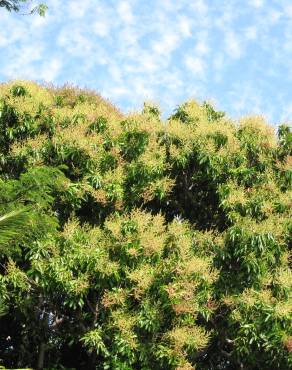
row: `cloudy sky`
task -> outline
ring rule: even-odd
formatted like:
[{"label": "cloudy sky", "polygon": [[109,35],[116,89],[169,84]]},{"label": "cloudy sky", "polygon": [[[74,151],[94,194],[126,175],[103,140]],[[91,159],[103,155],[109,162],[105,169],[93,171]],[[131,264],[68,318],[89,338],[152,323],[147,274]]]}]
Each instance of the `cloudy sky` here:
[{"label": "cloudy sky", "polygon": [[61,0],[44,0],[50,8],[45,18],[9,14],[0,7],[0,82],[20,78],[51,82],[58,85],[66,83],[92,88],[113,102],[124,111],[140,109],[145,100],[154,101],[160,105],[165,115],[171,113],[176,106],[188,98],[212,101],[218,109],[226,111],[230,116],[236,118],[244,114],[264,114],[271,123],[292,122],[292,0]]}]

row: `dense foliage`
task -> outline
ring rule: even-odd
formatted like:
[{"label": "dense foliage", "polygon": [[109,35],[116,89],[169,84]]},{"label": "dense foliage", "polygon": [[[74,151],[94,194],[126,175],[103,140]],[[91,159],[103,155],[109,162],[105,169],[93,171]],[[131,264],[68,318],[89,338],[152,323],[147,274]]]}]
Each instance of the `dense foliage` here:
[{"label": "dense foliage", "polygon": [[12,367],[137,370],[244,369],[287,369],[292,366],[291,297],[292,274],[289,265],[291,245],[291,134],[288,126],[279,126],[278,137],[260,116],[244,118],[235,124],[207,103],[201,105],[191,100],[181,105],[167,121],[162,121],[158,107],[145,104],[143,111],[125,116],[95,93],[67,87],[56,89],[21,81],[0,85],[0,275],[0,365]]}]

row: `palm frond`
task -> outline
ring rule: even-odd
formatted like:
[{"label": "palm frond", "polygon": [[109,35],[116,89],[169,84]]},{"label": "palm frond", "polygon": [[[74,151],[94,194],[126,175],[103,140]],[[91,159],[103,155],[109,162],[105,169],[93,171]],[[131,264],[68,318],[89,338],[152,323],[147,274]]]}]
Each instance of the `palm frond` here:
[{"label": "palm frond", "polygon": [[6,244],[8,242],[15,237],[22,231],[25,226],[28,226],[28,222],[29,214],[27,208],[19,209],[19,210],[12,211],[1,216],[0,217],[0,245]]},{"label": "palm frond", "polygon": [[[7,312],[7,308],[5,304],[3,299],[0,298],[0,318],[6,314]],[[1,366],[0,368],[1,370]]]}]

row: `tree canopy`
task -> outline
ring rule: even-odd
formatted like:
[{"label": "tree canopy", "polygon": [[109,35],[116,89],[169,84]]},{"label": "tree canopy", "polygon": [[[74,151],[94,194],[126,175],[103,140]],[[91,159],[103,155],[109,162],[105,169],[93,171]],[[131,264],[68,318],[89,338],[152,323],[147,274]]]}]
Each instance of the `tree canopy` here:
[{"label": "tree canopy", "polygon": [[[126,115],[95,93],[67,86],[61,88],[45,87],[29,82],[17,81],[0,85],[0,215],[17,216],[12,225],[2,228],[0,218],[0,364],[9,368],[24,367],[55,369],[167,370],[216,369],[285,370],[292,367],[291,286],[291,228],[292,138],[288,125],[279,126],[278,133],[260,117],[244,117],[236,123],[208,104],[189,101],[176,108],[169,120],[161,120],[159,108],[146,103],[143,111]],[[20,226],[19,232],[15,233],[15,224]]]}]

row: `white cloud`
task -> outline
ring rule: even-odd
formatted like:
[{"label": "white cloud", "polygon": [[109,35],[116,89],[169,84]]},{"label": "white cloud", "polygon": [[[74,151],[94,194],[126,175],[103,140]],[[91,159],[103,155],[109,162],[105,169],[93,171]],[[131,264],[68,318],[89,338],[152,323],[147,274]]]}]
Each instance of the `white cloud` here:
[{"label": "white cloud", "polygon": [[119,47],[123,49],[130,47],[130,46],[133,47],[137,48],[138,47],[137,44],[139,37],[139,33],[135,27],[131,26],[126,26],[119,31],[118,37]]},{"label": "white cloud", "polygon": [[250,41],[251,40],[255,40],[257,38],[258,34],[258,28],[255,26],[250,26],[246,28],[244,32],[246,40]]},{"label": "white cloud", "polygon": [[92,48],[92,42],[89,38],[82,34],[81,29],[77,28],[70,28],[64,27],[61,31],[58,37],[57,42],[67,52],[75,56],[83,57],[85,58],[87,54],[91,52]]},{"label": "white cloud", "polygon": [[108,35],[110,31],[110,25],[107,21],[103,20],[99,20],[95,22],[92,27],[95,34],[99,36],[100,37],[104,37],[108,36]]},{"label": "white cloud", "polygon": [[269,11],[267,15],[268,17],[268,21],[270,25],[273,25],[279,22],[279,21],[283,15],[283,13],[274,9],[273,9]]},{"label": "white cloud", "polygon": [[[159,0],[159,3],[157,0],[157,6],[162,9],[164,13],[172,13],[174,14],[178,12],[184,6],[186,1],[184,0],[177,1],[169,0]],[[188,1],[187,3],[189,3]]]},{"label": "white cloud", "polygon": [[239,10],[238,9],[231,6],[231,3],[228,2],[223,5],[225,6],[220,7],[220,10],[213,21],[213,24],[217,26],[220,30],[225,30],[229,27],[234,27],[233,25],[234,21],[238,15]]},{"label": "white cloud", "polygon": [[128,1],[122,1],[118,3],[117,8],[118,15],[122,22],[129,24],[134,23],[135,19],[134,15],[133,14],[131,6]]},{"label": "white cloud", "polygon": [[167,94],[167,90],[168,88],[171,91],[176,91],[181,90],[184,86],[183,77],[180,70],[173,70],[167,71],[161,75],[161,79],[158,80],[158,83],[162,86],[167,86],[167,88],[162,91]]},{"label": "white cloud", "polygon": [[[209,96],[225,103],[226,111],[251,110],[253,106],[263,107],[266,112],[277,103],[269,101],[268,95],[283,95],[273,114],[278,114],[289,99],[291,76],[289,62],[292,56],[292,34],[290,22],[292,15],[291,0],[270,1],[248,0],[240,7],[235,0],[146,0],[118,0],[114,1],[98,0],[45,0],[50,9],[46,18],[34,17],[22,17],[0,11],[0,79],[20,77],[25,78],[51,80],[57,84],[65,79],[97,89],[123,107],[140,106],[145,97],[160,101],[163,107],[170,109],[191,95],[204,99]],[[251,87],[240,96],[242,77],[251,84],[256,80],[259,95],[253,103]],[[275,81],[280,92],[275,93],[265,88],[272,85]],[[234,95],[227,93],[233,82],[237,83],[233,89]],[[270,102],[264,107],[264,99]],[[266,60],[263,67],[261,60]]]},{"label": "white cloud", "polygon": [[49,24],[50,20],[51,19],[47,16],[45,17],[41,17],[36,14],[32,16],[30,20],[30,27],[34,29],[35,31],[35,28],[39,28],[44,27],[44,26]]},{"label": "white cloud", "polygon": [[263,7],[264,3],[264,0],[249,0],[248,2],[250,6],[254,7],[255,8],[259,8]]},{"label": "white cloud", "polygon": [[189,5],[191,9],[202,16],[207,14],[209,10],[209,8],[206,1],[202,0],[193,0]]},{"label": "white cloud", "polygon": [[9,26],[5,26],[5,23],[1,24],[0,37],[2,39],[2,43],[6,45],[10,45],[16,42],[21,42],[21,43],[25,40],[24,36],[28,36],[29,32],[26,28],[26,33],[24,33],[24,25],[19,22],[17,22],[10,28]]},{"label": "white cloud", "polygon": [[210,50],[209,46],[208,46],[206,41],[200,40],[199,40],[196,45],[195,48],[196,53],[200,55],[205,55],[209,53],[210,51]]},{"label": "white cloud", "polygon": [[103,93],[105,97],[110,98],[116,98],[123,97],[127,95],[130,95],[130,91],[124,86],[111,86],[107,89],[103,90]]},{"label": "white cloud", "polygon": [[243,52],[241,44],[239,39],[233,31],[227,31],[225,35],[224,44],[225,42],[225,49],[227,53],[231,58],[236,59],[240,58]]},{"label": "white cloud", "polygon": [[132,80],[131,83],[132,87],[132,91],[136,97],[140,97],[137,99],[147,100],[152,98],[154,94],[153,95],[153,90],[146,79],[143,79],[143,77],[139,77],[137,78]]},{"label": "white cloud", "polygon": [[192,72],[192,74],[199,78],[200,78],[204,77],[205,73],[205,69],[206,67],[204,62],[201,58],[197,57],[195,57],[187,56],[185,59],[185,64],[188,69]]},{"label": "white cloud", "polygon": [[287,104],[283,104],[283,108],[282,113],[280,117],[280,122],[286,123],[290,123],[291,126],[292,122],[292,101],[291,101]]},{"label": "white cloud", "polygon": [[192,36],[192,28],[191,21],[188,17],[184,16],[179,17],[179,18],[177,22],[177,26],[176,26],[179,33],[184,37],[188,37]]},{"label": "white cloud", "polygon": [[40,71],[37,78],[42,79],[48,82],[50,81],[54,81],[58,76],[62,68],[62,63],[60,59],[55,58],[51,60],[44,63]]},{"label": "white cloud", "polygon": [[168,32],[170,33],[165,33],[161,38],[161,39],[154,42],[152,48],[154,52],[158,54],[162,54],[166,56],[178,48],[180,41],[179,37],[176,33],[172,32]]},{"label": "white cloud", "polygon": [[0,34],[0,46],[2,47],[6,46],[9,42],[9,39],[5,36]]},{"label": "white cloud", "polygon": [[132,67],[132,71],[138,73],[146,75],[149,73],[153,73],[159,71],[163,62],[163,58],[162,60],[159,56],[152,55],[144,51],[140,51],[137,56],[135,65],[132,64],[130,68],[127,69],[130,71]]},{"label": "white cloud", "polygon": [[292,18],[292,4],[288,2],[289,3],[284,3],[283,8],[283,13],[284,13],[286,17],[291,18]]},{"label": "white cloud", "polygon": [[221,82],[223,80],[224,76],[224,70],[223,72],[224,67],[227,63],[226,62],[225,57],[223,53],[219,53],[214,55],[212,63],[214,71],[214,81],[217,83]]},{"label": "white cloud", "polygon": [[75,19],[79,19],[84,17],[88,11],[91,4],[91,1],[89,0],[81,0],[83,1],[76,0],[74,1],[70,0],[67,4],[68,8],[66,14],[68,16],[71,18]]},{"label": "white cloud", "polygon": [[221,70],[223,68],[225,60],[223,53],[217,53],[219,54],[215,54],[213,58],[213,66],[215,70]]},{"label": "white cloud", "polygon": [[263,115],[263,98],[261,90],[250,81],[244,81],[246,82],[237,83],[233,84],[231,88],[228,92],[229,100],[233,101],[232,102],[234,111],[237,117],[244,115]]},{"label": "white cloud", "polygon": [[113,63],[111,63],[108,67],[108,71],[114,83],[122,83],[122,79],[123,75],[122,70],[119,65],[117,65]]}]

